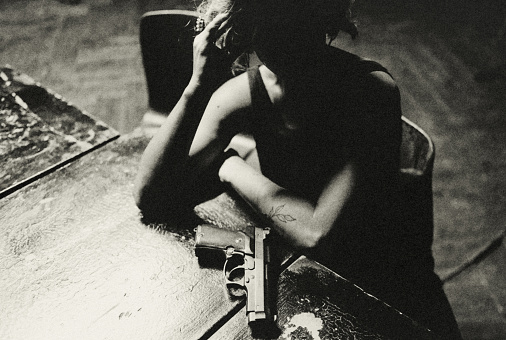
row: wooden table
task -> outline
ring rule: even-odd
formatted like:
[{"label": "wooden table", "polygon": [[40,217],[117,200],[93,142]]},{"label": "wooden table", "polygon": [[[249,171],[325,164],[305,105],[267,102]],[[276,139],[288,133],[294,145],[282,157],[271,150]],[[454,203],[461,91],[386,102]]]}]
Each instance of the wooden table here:
[{"label": "wooden table", "polygon": [[[30,184],[17,189],[0,200],[0,339],[253,339],[244,310],[244,299],[232,300],[229,296],[220,270],[201,267],[194,253],[194,220],[165,223],[147,223],[141,218],[131,196],[132,184],[140,157],[149,139],[138,130],[94,150],[62,167],[45,174]],[[433,334],[332,271],[302,256],[294,261],[280,275],[278,287],[278,333],[272,338],[287,339],[433,339]],[[195,214],[206,222],[227,228],[250,228],[255,223],[241,202],[226,193],[195,208]]]},{"label": "wooden table", "polygon": [[61,96],[46,88],[25,74],[16,71],[8,67],[0,67],[0,165],[0,198],[7,195],[52,171],[71,162],[75,159],[113,140],[119,136],[115,130],[80,110]]}]

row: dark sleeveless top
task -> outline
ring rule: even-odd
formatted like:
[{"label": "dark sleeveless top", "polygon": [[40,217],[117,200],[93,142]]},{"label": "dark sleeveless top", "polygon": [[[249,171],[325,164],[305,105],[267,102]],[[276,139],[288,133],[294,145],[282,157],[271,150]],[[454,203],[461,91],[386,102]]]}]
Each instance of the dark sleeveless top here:
[{"label": "dark sleeveless top", "polygon": [[[345,60],[344,67],[335,68],[327,78],[328,86],[321,86],[296,96],[297,106],[291,108],[285,102],[283,107],[310,113],[302,118],[304,128],[300,130],[291,130],[284,121],[282,112],[270,100],[258,67],[250,68],[248,72],[252,102],[251,132],[256,142],[262,173],[277,184],[315,202],[332,174],[345,164],[346,159],[354,152],[366,152],[371,161],[366,173],[381,174],[381,178],[376,177],[367,179],[359,194],[367,197],[367,207],[350,207],[344,211],[339,225],[332,229],[331,235],[315,251],[314,258],[348,278],[367,286],[372,276],[380,278],[399,272],[399,268],[413,267],[413,262],[423,258],[424,263],[415,265],[431,271],[433,266],[429,248],[423,256],[403,247],[410,235],[405,235],[397,219],[398,203],[395,198],[399,167],[399,152],[401,137],[401,117],[400,102],[377,98],[378,107],[366,107],[361,99],[366,95],[371,95],[366,78],[371,72],[378,71],[388,72],[378,63],[362,59],[343,51],[339,51]],[[396,133],[386,134],[374,127],[381,126],[382,118],[393,122]],[[370,140],[378,141],[373,144],[360,146]],[[393,151],[386,154],[380,151],[386,149]]]},{"label": "dark sleeveless top", "polygon": [[[386,69],[376,62],[353,58],[351,54],[344,54],[350,61],[349,67],[335,71],[334,77],[329,77],[327,86],[317,85],[322,88],[312,89],[302,88],[296,96],[297,107],[286,109],[304,111],[305,115],[301,118],[304,128],[300,131],[290,129],[283,119],[283,114],[278,111],[270,100],[257,66],[248,70],[252,102],[252,132],[256,141],[262,172],[269,178],[280,185],[312,199],[317,199],[331,172],[340,166],[339,162],[344,159],[342,152],[346,151],[362,141],[360,133],[374,133],[366,130],[357,130],[354,125],[371,125],[370,123],[361,124],[361,119],[366,119],[360,112],[360,97],[366,89],[360,88],[365,76],[374,71],[382,71],[388,73]],[[398,135],[387,141],[383,140],[382,143],[391,144],[394,149],[400,146],[400,106],[397,111],[385,113],[398,116]],[[398,159],[389,165],[395,172],[398,168]],[[296,169],[288,166],[296,160],[300,167]],[[319,176],[310,176],[310,174],[319,174]]]},{"label": "dark sleeveless top", "polygon": [[[271,102],[257,66],[248,70],[252,104],[251,132],[255,139],[262,172],[276,183],[315,202],[331,174],[344,165],[344,160],[355,152],[363,152],[370,161],[369,166],[381,176],[366,179],[364,188],[358,188],[359,194],[368,197],[367,206],[352,207],[344,210],[342,217],[326,239],[314,251],[305,254],[332,269],[344,277],[448,339],[461,339],[456,322],[442,288],[441,280],[434,272],[434,262],[430,248],[409,246],[417,243],[417,236],[404,230],[397,213],[402,206],[395,191],[398,179],[401,135],[401,112],[399,99],[373,98],[374,108],[364,105],[363,96],[374,96],[374,91],[368,87],[367,75],[375,71],[388,72],[379,63],[363,60],[339,49],[337,53],[344,67],[329,70],[330,74],[326,76],[329,86],[318,86],[324,90],[307,91],[295,96],[297,105],[291,107],[285,102],[283,107],[300,112],[310,112],[301,119],[304,127],[301,131],[290,129],[283,117],[283,113]],[[389,134],[382,133],[381,128],[384,118],[392,125]],[[360,145],[367,140],[377,142],[372,144]],[[289,166],[295,162],[299,167]]]}]

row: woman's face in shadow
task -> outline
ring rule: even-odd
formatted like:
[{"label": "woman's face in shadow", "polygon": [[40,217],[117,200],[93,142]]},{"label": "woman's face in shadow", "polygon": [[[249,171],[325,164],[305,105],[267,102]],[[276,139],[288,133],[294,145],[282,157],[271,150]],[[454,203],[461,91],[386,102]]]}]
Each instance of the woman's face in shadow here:
[{"label": "woman's face in shadow", "polygon": [[321,50],[325,45],[325,34],[310,25],[311,20],[302,17],[298,21],[295,17],[290,20],[286,19],[274,20],[268,23],[261,22],[257,29],[253,48],[258,55],[261,61],[275,72],[288,72],[292,73],[301,67],[308,67],[308,65]]}]

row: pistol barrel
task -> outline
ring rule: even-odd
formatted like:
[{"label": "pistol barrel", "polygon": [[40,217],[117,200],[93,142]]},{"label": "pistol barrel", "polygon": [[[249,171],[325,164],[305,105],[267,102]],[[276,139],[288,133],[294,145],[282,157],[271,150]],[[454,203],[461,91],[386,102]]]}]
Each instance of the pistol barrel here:
[{"label": "pistol barrel", "polygon": [[266,246],[265,239],[269,231],[255,226],[255,240],[254,269],[249,273],[244,273],[250,277],[246,277],[247,297],[247,307],[246,311],[249,323],[257,321],[264,321],[272,317],[270,311],[269,305],[268,284],[268,268],[270,260],[269,251],[268,247]]}]

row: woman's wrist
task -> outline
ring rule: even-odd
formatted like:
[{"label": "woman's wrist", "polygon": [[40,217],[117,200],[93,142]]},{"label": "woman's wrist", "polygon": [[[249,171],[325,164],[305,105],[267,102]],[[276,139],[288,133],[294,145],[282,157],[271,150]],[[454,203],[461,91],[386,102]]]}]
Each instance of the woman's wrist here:
[{"label": "woman's wrist", "polygon": [[206,91],[204,87],[198,83],[193,81],[190,81],[190,82],[184,90],[183,95],[186,99],[190,99],[196,97],[201,97],[210,92]]},{"label": "woman's wrist", "polygon": [[233,175],[239,173],[241,168],[246,164],[242,158],[238,155],[234,155],[226,159],[223,163],[219,170],[218,174],[221,182],[226,183],[231,183],[233,179]]},{"label": "woman's wrist", "polygon": [[204,81],[195,76],[192,76],[189,82],[183,92],[183,95],[189,97],[196,97],[200,98],[205,97],[210,98],[216,89],[216,88],[210,85],[208,81]]}]

